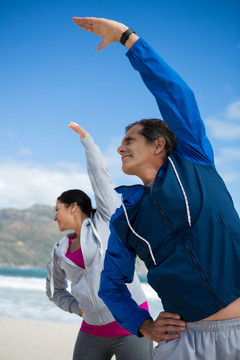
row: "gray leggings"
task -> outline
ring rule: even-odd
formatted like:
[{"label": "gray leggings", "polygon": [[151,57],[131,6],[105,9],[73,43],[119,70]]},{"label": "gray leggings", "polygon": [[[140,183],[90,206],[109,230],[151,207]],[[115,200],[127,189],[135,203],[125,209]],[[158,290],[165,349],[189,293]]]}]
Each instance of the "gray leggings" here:
[{"label": "gray leggings", "polygon": [[134,335],[121,336],[117,337],[99,337],[87,334],[79,330],[79,332],[75,345],[73,356],[73,360],[108,360],[112,359],[112,356],[115,355],[117,360],[151,360],[153,351],[153,342],[145,337],[139,338]]}]

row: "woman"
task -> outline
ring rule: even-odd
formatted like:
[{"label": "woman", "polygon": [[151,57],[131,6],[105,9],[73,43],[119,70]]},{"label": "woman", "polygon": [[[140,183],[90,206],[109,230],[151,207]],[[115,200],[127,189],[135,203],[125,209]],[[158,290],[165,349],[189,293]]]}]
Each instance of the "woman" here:
[{"label": "woman", "polygon": [[[117,324],[109,310],[98,296],[100,277],[109,235],[109,221],[117,206],[117,199],[114,193],[113,186],[105,161],[99,149],[94,143],[92,138],[85,130],[75,123],[71,123],[69,127],[81,136],[80,138],[85,149],[88,173],[95,196],[96,210],[92,209],[90,198],[80,190],[69,190],[64,192],[58,197],[56,205],[56,215],[54,219],[58,224],[60,231],[75,230],[72,234],[64,236],[61,241],[55,244],[48,266],[48,275],[46,283],[46,294],[57,306],[66,311],[82,316],[83,320],[74,349],[73,360],[110,360],[115,353],[117,360],[147,360],[152,358],[152,342],[146,338],[139,338],[131,334]],[[135,273],[134,281],[127,286],[132,296],[139,306],[148,310],[146,299]],[[67,286],[66,277],[71,281],[71,293],[66,290]]]}]

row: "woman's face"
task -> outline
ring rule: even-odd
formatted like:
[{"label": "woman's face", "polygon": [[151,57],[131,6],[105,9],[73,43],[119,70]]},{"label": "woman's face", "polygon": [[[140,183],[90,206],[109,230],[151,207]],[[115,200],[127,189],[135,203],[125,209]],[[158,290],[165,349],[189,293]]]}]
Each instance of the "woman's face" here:
[{"label": "woman's face", "polygon": [[63,231],[75,228],[74,227],[74,222],[75,222],[73,214],[73,207],[71,204],[70,206],[66,205],[59,201],[57,201],[55,211],[56,209],[56,214],[54,218],[54,222],[55,220],[58,224],[59,230],[62,231]]}]

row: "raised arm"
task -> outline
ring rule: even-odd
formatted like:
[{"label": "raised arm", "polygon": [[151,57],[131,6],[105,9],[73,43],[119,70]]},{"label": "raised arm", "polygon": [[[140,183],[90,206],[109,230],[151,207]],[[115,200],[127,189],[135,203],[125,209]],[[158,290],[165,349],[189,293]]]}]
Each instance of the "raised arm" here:
[{"label": "raised arm", "polygon": [[138,71],[144,82],[147,87],[154,96],[156,100],[163,119],[174,133],[177,137],[177,151],[184,157],[190,160],[204,164],[213,164],[213,153],[211,145],[205,133],[205,127],[200,115],[197,103],[193,92],[183,80],[143,39],[139,39],[139,41],[128,51],[127,55],[134,69]]},{"label": "raised arm", "polygon": [[83,145],[85,148],[85,152],[87,165],[87,169],[89,177],[93,190],[97,207],[97,211],[105,218],[109,220],[112,215],[115,211],[118,205],[117,198],[115,194],[112,181],[105,159],[100,151],[98,146],[94,143],[93,139],[85,129],[75,123],[71,122],[69,126],[72,130],[79,134]]},{"label": "raised arm", "polygon": [[[193,92],[175,71],[162,60],[160,56],[142,39],[140,39],[136,34],[132,33],[124,45],[129,49],[127,55],[132,65],[140,74],[145,84],[154,96],[156,100],[163,119],[169,126],[178,138],[177,147],[178,152],[187,159],[204,164],[208,164],[212,165],[214,163],[212,147],[205,133],[205,127],[200,115],[198,107]],[[73,21],[81,28],[102,37],[103,41],[98,46],[99,51],[106,46],[120,40],[122,35],[128,28],[126,25],[112,20],[90,17],[92,18],[80,18],[74,17]]]}]

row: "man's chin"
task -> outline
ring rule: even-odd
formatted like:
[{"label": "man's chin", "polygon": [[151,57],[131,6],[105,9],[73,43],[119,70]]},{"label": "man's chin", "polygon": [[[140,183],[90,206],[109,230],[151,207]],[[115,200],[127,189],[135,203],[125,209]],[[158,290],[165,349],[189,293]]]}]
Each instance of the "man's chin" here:
[{"label": "man's chin", "polygon": [[123,163],[122,167],[122,171],[126,174],[128,175],[128,169],[126,165],[125,167]]},{"label": "man's chin", "polygon": [[122,165],[122,171],[127,175],[135,175],[134,171],[130,168],[126,166]]}]

